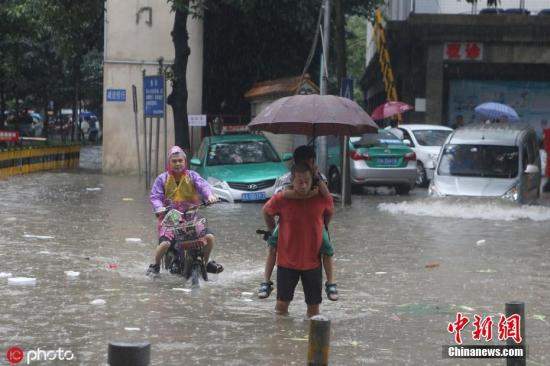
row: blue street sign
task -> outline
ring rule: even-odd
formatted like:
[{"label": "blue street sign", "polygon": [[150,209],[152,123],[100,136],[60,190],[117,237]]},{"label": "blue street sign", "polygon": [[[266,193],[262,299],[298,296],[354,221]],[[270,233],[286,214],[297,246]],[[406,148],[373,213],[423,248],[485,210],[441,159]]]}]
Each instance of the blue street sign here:
[{"label": "blue street sign", "polygon": [[159,75],[154,76],[144,76],[143,81],[144,99],[145,113],[145,117],[157,117],[164,118],[164,83],[163,76]]},{"label": "blue street sign", "polygon": [[353,79],[351,78],[344,78],[342,79],[341,96],[343,97],[354,100],[353,99]]},{"label": "blue street sign", "polygon": [[124,89],[107,89],[106,94],[106,99],[107,101],[118,102],[125,102],[126,100],[126,90]]}]

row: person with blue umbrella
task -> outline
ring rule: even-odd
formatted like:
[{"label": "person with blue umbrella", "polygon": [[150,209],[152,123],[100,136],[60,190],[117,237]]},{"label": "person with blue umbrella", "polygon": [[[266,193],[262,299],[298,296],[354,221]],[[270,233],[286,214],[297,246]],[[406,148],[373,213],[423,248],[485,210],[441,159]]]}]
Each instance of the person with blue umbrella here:
[{"label": "person with blue umbrella", "polygon": [[493,102],[489,102],[478,105],[474,110],[475,114],[486,120],[497,122],[507,121],[512,122],[519,122],[519,116],[517,112],[511,107],[507,105],[499,103]]}]

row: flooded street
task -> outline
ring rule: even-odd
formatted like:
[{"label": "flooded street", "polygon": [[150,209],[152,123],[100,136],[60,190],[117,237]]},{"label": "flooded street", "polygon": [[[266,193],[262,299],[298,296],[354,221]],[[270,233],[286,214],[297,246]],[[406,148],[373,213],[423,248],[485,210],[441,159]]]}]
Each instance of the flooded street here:
[{"label": "flooded street", "polygon": [[[165,273],[154,282],[144,275],[156,245],[155,222],[144,186],[136,177],[105,176],[100,173],[100,149],[93,147],[82,150],[82,170],[38,173],[0,181],[0,300],[0,348],[4,365],[6,349],[18,345],[24,349],[71,349],[77,359],[66,364],[105,365],[108,341],[150,341],[152,365],[301,365],[306,362],[308,329],[301,286],[290,308],[290,317],[279,317],[274,314],[275,292],[266,300],[258,300],[255,293],[262,278],[266,247],[255,230],[264,227],[259,204],[219,204],[202,210],[218,240],[212,258],[223,264],[226,270],[194,291],[178,277]],[[503,365],[503,359],[443,359],[441,346],[453,344],[453,335],[446,330],[459,311],[473,319],[474,314],[499,315],[508,301],[526,302],[526,340],[530,365],[550,365],[550,282],[550,197],[546,196],[539,206],[520,207],[497,202],[463,201],[436,201],[426,197],[425,190],[415,189],[410,196],[367,194],[353,196],[353,208],[337,209],[331,228],[340,301],[330,302],[324,297],[320,311],[332,321],[330,362],[334,365],[411,365],[430,364],[453,365]],[[36,285],[8,285],[8,276],[36,278]],[[464,344],[473,344],[470,325],[463,332]]]}]

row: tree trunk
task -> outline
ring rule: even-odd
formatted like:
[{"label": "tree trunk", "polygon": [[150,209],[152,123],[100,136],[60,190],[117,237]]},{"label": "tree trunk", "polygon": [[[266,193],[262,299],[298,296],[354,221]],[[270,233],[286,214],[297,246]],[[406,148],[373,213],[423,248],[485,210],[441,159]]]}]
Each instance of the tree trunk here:
[{"label": "tree trunk", "polygon": [[342,79],[347,76],[347,68],[346,63],[347,59],[346,54],[345,29],[345,16],[343,6],[343,0],[334,0],[335,33],[334,37],[335,45],[336,71],[337,82],[338,88],[338,93],[341,89],[342,83]]},{"label": "tree trunk", "polygon": [[[338,89],[338,93],[341,93],[342,89],[342,82],[345,77],[347,77],[347,56],[345,34],[345,16],[343,6],[343,0],[334,0],[334,12],[335,28],[334,37],[335,49],[336,69],[336,73]],[[351,182],[349,158],[343,157],[341,163],[340,169],[341,175],[341,184],[346,185],[346,196],[341,198],[345,204],[350,205],[351,203]],[[343,136],[340,140],[340,149],[342,156],[344,151],[344,141]],[[346,176],[342,175],[344,171],[346,172]],[[352,100],[353,98],[353,90],[352,92]],[[344,164],[346,164],[345,170]]]},{"label": "tree trunk", "polygon": [[[187,116],[187,107],[188,93],[186,81],[186,72],[190,48],[188,43],[187,20],[188,14],[187,7],[179,7],[175,9],[175,20],[173,29],[171,34],[175,50],[175,58],[173,68],[172,91],[167,99],[167,103],[172,107],[174,118],[175,144],[188,152],[190,151],[189,130]],[[186,0],[186,5],[188,5],[189,0]]]}]

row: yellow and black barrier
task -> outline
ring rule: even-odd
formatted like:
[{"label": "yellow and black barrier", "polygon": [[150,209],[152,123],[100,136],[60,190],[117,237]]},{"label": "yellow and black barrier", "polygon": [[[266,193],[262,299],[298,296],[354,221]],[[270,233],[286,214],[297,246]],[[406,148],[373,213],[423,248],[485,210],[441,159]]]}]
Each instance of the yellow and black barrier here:
[{"label": "yellow and black barrier", "polygon": [[64,169],[77,168],[79,165],[80,149],[80,145],[63,145],[59,146],[22,147],[10,149],[0,150],[0,178],[4,178],[15,175],[24,174],[45,170]]}]

